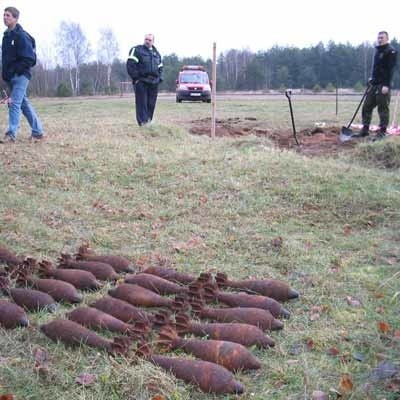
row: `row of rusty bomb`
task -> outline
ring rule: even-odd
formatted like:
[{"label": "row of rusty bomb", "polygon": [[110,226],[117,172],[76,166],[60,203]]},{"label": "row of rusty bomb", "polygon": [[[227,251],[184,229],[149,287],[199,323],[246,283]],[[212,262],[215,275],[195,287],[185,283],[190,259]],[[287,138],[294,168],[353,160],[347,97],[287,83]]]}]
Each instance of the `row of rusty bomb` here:
[{"label": "row of rusty bomb", "polygon": [[[280,316],[289,317],[288,313],[276,299],[283,301],[298,297],[298,293],[283,282],[272,280],[257,280],[231,281],[223,274],[217,274],[214,280],[210,274],[204,273],[198,278],[164,267],[152,267],[138,274],[125,275],[125,282],[110,290],[109,296],[99,299],[88,307],[80,307],[66,314],[67,320],[58,319],[41,326],[41,331],[52,340],[71,345],[85,344],[104,349],[113,354],[127,354],[132,341],[137,341],[137,353],[187,382],[197,384],[204,392],[225,393],[243,393],[244,387],[233,378],[231,371],[261,368],[261,362],[244,347],[253,345],[263,348],[274,345],[274,341],[262,331],[282,329],[283,325],[276,317]],[[59,268],[55,270],[48,261],[40,263],[39,274],[53,279],[35,279],[29,274],[35,269],[34,260],[28,259],[8,271],[18,271],[17,281],[33,286],[36,290],[22,289],[10,289],[3,286],[16,303],[29,310],[45,307],[50,310],[54,307],[54,303],[43,301],[43,294],[34,293],[39,289],[60,301],[75,303],[81,301],[77,289],[96,289],[100,287],[98,280],[115,280],[117,275],[106,274],[104,269],[89,262],[101,263],[99,256],[90,262],[79,260],[96,256],[86,248],[80,248],[77,261],[66,255],[61,256]],[[153,355],[147,342],[152,327],[160,327],[158,342],[170,349],[181,349],[204,361]],[[22,308],[17,311],[12,303],[0,301],[0,325],[12,327],[18,324],[27,325],[27,319]],[[104,256],[113,258],[113,272],[128,272],[131,268],[127,260],[116,256]],[[106,329],[113,332],[127,334],[127,337],[106,340],[89,329]],[[189,306],[197,317],[219,321],[212,323],[203,323],[191,320],[187,313]],[[179,335],[187,333],[202,337],[207,336],[212,340],[183,339]],[[205,302],[219,301],[229,307],[223,308],[206,307]],[[136,306],[164,308],[154,314],[141,310]],[[233,293],[221,291],[225,286],[246,291],[241,293]],[[95,275],[89,279],[85,272],[93,268]],[[175,320],[165,308],[175,312]],[[176,295],[174,300],[163,295]],[[76,268],[71,275],[69,268]],[[276,297],[270,299],[266,294]],[[0,247],[0,263],[2,253]]]}]

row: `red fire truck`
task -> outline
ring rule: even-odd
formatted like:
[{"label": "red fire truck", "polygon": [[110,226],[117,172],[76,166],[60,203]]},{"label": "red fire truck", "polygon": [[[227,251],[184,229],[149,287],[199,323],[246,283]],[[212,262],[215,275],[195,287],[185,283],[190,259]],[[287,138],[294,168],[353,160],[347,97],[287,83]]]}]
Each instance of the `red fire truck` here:
[{"label": "red fire truck", "polygon": [[190,65],[188,66],[183,66],[176,81],[176,102],[180,103],[184,100],[191,101],[200,101],[210,103],[211,101],[211,90],[210,81],[207,73],[203,66],[196,66]]}]

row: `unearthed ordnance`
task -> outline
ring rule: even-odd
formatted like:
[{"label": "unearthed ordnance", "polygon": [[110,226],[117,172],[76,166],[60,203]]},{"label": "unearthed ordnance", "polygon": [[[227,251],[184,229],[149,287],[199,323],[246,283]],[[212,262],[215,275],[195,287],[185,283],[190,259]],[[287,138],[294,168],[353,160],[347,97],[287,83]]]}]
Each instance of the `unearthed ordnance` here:
[{"label": "unearthed ordnance", "polygon": [[105,350],[112,354],[127,354],[132,341],[128,338],[114,338],[114,341],[108,340],[98,335],[94,332],[73,321],[67,320],[54,320],[49,323],[40,326],[40,330],[49,338],[55,342],[60,341],[69,346],[80,346],[81,344]]},{"label": "unearthed ordnance", "polygon": [[102,311],[126,323],[133,323],[137,322],[152,323],[154,319],[154,317],[151,313],[141,310],[130,304],[122,300],[106,296],[100,299],[89,305],[90,306]]},{"label": "unearthed ordnance", "polygon": [[67,282],[55,279],[37,279],[30,275],[26,276],[25,274],[19,274],[17,281],[20,285],[28,285],[42,292],[49,294],[55,300],[59,302],[71,303],[73,304],[82,302],[82,298],[75,287],[71,284]]},{"label": "unearthed ordnance", "polygon": [[279,301],[284,301],[300,297],[297,291],[290,288],[290,286],[285,282],[273,279],[263,279],[255,280],[251,279],[234,281],[228,279],[226,273],[217,273],[215,278],[217,283],[219,287],[228,287],[245,290],[251,293],[257,293],[262,295],[267,296]]},{"label": "unearthed ordnance", "polygon": [[206,301],[216,301],[221,302],[231,307],[259,308],[267,310],[275,317],[283,316],[287,318],[290,316],[289,311],[282,307],[282,305],[276,300],[269,297],[244,293],[232,293],[219,291],[215,285],[207,284],[203,287],[204,291],[203,296]]},{"label": "unearthed ordnance", "polygon": [[203,392],[221,394],[243,394],[244,388],[239,382],[235,380],[231,372],[225,368],[216,364],[205,361],[192,360],[176,357],[169,357],[153,354],[152,355],[147,345],[142,345],[137,349],[137,354],[148,359],[149,361],[165,370],[174,374],[177,378],[189,383],[197,385]]},{"label": "unearthed ordnance", "polygon": [[59,268],[74,269],[87,271],[92,273],[98,280],[105,281],[109,280],[111,281],[115,281],[118,279],[118,275],[112,266],[103,262],[91,261],[80,261],[74,260],[72,256],[68,254],[62,254],[59,260]]},{"label": "unearthed ordnance", "polygon": [[264,334],[262,330],[253,325],[240,323],[204,323],[196,322],[190,319],[186,313],[178,313],[175,318],[176,322],[176,329],[179,334],[191,333],[202,338],[206,336],[216,340],[224,340],[242,344],[249,347],[254,345],[260,348],[266,348],[275,346],[274,340],[268,336]]},{"label": "unearthed ordnance", "polygon": [[190,274],[181,273],[172,268],[158,267],[150,267],[141,272],[154,275],[155,275],[167,280],[174,282],[179,283],[186,285],[196,280],[196,277],[189,275]]},{"label": "unearthed ordnance", "polygon": [[8,279],[0,276],[0,290],[7,295],[11,297],[16,304],[30,312],[36,312],[45,309],[50,312],[54,312],[57,308],[57,304],[53,298],[46,293],[36,290],[21,288],[10,288]]},{"label": "unearthed ordnance", "polygon": [[6,300],[0,300],[0,327],[7,329],[14,329],[19,326],[24,327],[29,326],[29,321],[27,316],[25,312],[21,307]]},{"label": "unearthed ordnance", "polygon": [[0,245],[0,264],[5,264],[11,267],[12,266],[16,266],[22,263],[23,262],[23,258],[16,255],[11,249],[7,248],[4,246]]},{"label": "unearthed ordnance", "polygon": [[184,339],[179,337],[176,331],[170,326],[164,326],[159,333],[159,339],[161,343],[171,349],[181,349],[187,353],[191,354],[200,359],[221,365],[231,371],[258,369],[261,367],[261,362],[248,351],[245,347],[240,344],[228,341],[214,340]]},{"label": "unearthed ordnance", "polygon": [[156,275],[144,273],[137,274],[128,274],[125,278],[125,282],[131,284],[135,284],[152,291],[160,295],[182,294],[187,293],[188,289],[185,287],[170,281],[162,278]]},{"label": "unearthed ordnance", "polygon": [[152,307],[165,307],[174,308],[174,301],[169,298],[163,297],[149,290],[137,285],[131,284],[121,284],[115,288],[108,291],[108,294],[115,298],[125,301],[135,306]]},{"label": "unearthed ordnance", "polygon": [[98,255],[91,249],[86,245],[82,245],[79,249],[76,255],[77,259],[79,260],[96,261],[105,263],[111,265],[117,273],[124,272],[134,272],[134,268],[131,262],[126,258],[121,256],[115,255]]},{"label": "unearthed ordnance", "polygon": [[140,338],[144,339],[151,329],[149,323],[142,323],[128,324],[114,317],[113,316],[95,308],[89,307],[80,307],[66,314],[66,318],[90,329],[105,329],[114,332],[128,335],[132,337]]},{"label": "unearthed ordnance", "polygon": [[58,269],[54,268],[51,262],[44,260],[39,263],[39,275],[46,278],[53,278],[70,283],[76,288],[82,290],[97,290],[101,288],[101,283],[96,280],[95,276],[91,273],[87,271],[80,270],[62,269]]},{"label": "unearthed ordnance", "polygon": [[263,330],[276,330],[283,329],[283,323],[279,320],[274,318],[269,311],[257,308],[244,308],[240,307],[232,308],[210,308],[204,307],[204,303],[194,298],[191,302],[192,310],[201,318],[205,318],[215,320],[219,322],[236,322],[254,325]]}]

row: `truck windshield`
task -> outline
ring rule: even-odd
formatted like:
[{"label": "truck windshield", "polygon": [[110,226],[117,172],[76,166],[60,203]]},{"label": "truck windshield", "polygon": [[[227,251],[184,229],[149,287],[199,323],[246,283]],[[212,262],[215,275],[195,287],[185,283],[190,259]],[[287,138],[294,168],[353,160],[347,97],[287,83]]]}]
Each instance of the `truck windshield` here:
[{"label": "truck windshield", "polygon": [[204,84],[208,84],[208,77],[206,73],[184,73],[186,74],[181,74],[180,81],[182,83],[188,84],[189,83]]}]

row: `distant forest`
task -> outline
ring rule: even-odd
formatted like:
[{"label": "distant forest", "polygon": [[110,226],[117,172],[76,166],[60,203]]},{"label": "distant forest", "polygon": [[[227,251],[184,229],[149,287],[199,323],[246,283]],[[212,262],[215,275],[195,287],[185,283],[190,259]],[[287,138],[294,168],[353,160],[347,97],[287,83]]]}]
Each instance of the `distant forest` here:
[{"label": "distant forest", "polygon": [[[281,90],[287,88],[302,88],[317,91],[334,91],[335,87],[362,90],[369,78],[373,60],[374,48],[372,44],[366,42],[357,46],[330,42],[324,46],[323,42],[309,48],[281,47],[275,46],[266,51],[252,52],[248,50],[240,50],[232,49],[219,55],[217,67],[217,90],[226,91]],[[127,74],[125,60],[118,59],[118,44],[111,29],[106,29],[101,32],[102,36],[95,55],[78,24],[63,22],[60,27],[55,48],[57,52],[57,67],[54,62],[39,55],[37,64],[33,71],[30,94],[34,96],[63,96],[117,94],[121,90],[128,91],[132,88],[129,83],[121,86],[120,82],[129,82],[130,78]],[[163,54],[164,80],[159,90],[174,91],[178,73],[183,65],[203,65],[211,75],[211,59],[206,60],[198,56],[181,58],[174,54]],[[393,80],[393,88],[400,89],[400,56]],[[400,43],[395,39],[390,42],[399,51]]]}]

